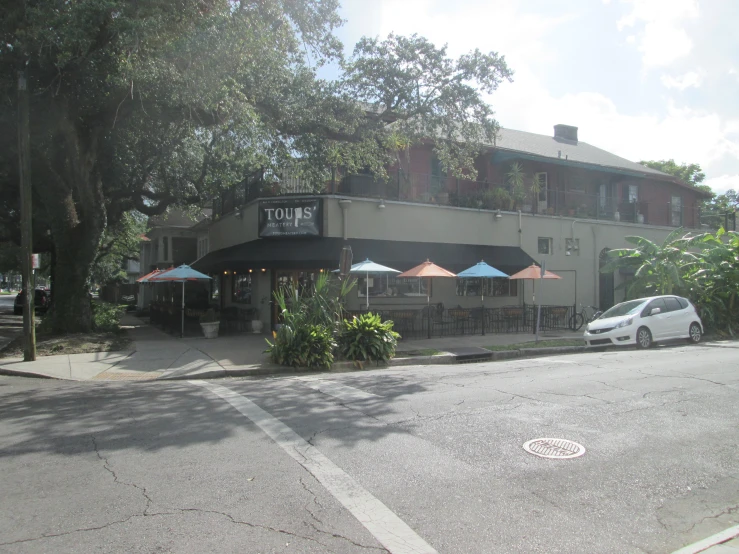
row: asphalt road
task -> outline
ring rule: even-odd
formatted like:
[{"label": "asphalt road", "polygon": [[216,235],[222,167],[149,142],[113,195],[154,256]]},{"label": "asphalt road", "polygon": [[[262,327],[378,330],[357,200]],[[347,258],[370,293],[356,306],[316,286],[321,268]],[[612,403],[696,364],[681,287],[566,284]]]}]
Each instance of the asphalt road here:
[{"label": "asphalt road", "polygon": [[[194,383],[79,383],[0,378],[0,552],[154,552],[339,553],[394,552],[486,553],[629,552],[667,553],[739,523],[739,342],[576,355],[518,361],[253,380],[239,379]],[[541,459],[522,450],[524,441],[540,437],[570,438],[588,449],[582,457],[566,460]]]}]

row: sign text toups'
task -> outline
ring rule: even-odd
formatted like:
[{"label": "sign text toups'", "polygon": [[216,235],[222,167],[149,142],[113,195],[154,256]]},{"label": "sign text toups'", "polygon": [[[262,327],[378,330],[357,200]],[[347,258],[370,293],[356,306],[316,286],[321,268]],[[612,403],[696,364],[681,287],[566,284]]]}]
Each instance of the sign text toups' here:
[{"label": "sign text toups'", "polygon": [[277,199],[260,200],[258,213],[259,221],[259,237],[307,237],[322,236],[322,206],[321,199],[315,198],[281,198]]}]

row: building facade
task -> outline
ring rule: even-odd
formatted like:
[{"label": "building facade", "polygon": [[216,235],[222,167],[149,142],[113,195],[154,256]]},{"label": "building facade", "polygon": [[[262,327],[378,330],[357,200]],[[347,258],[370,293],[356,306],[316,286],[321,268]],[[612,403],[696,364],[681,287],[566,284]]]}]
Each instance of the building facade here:
[{"label": "building facade", "polygon": [[[578,308],[582,304],[605,308],[620,300],[619,284],[628,275],[599,273],[609,250],[627,246],[626,236],[639,235],[661,243],[675,227],[700,228],[700,202],[707,195],[674,178],[578,141],[576,127],[556,126],[552,137],[502,129],[500,141],[478,159],[476,181],[445,176],[429,147],[419,146],[401,156],[385,181],[366,175],[342,175],[335,170],[325,182],[307,186],[298,179],[286,178],[280,183],[243,183],[214,202],[213,220],[190,229],[198,255],[194,267],[215,277],[219,307],[246,310],[269,330],[280,321],[272,299],[275,291],[288,282],[307,285],[321,273],[337,269],[342,249],[350,246],[355,263],[367,258],[402,272],[428,259],[456,273],[482,260],[510,275],[535,262],[560,275],[561,279],[537,284],[497,279],[484,284],[439,278],[430,282],[371,276],[369,283],[361,279],[348,301],[348,310],[359,310],[366,305],[368,288],[370,309],[401,312],[422,309],[428,302],[442,309],[470,309],[480,306],[481,294],[486,294],[486,308],[521,307],[533,304],[534,296],[545,305]],[[516,193],[509,177],[514,163],[522,174],[524,191]],[[152,266],[142,258],[142,271]]]}]

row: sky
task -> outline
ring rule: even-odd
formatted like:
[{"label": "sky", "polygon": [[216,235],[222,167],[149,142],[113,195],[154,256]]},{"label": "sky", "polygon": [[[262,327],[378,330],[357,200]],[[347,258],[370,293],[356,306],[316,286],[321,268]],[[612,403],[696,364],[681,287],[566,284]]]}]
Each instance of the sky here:
[{"label": "sky", "polygon": [[456,57],[477,48],[502,54],[515,74],[513,83],[505,83],[487,99],[503,127],[550,135],[556,123],[578,126],[580,140],[634,161],[672,159],[680,163],[699,163],[706,175],[706,183],[719,195],[729,189],[739,190],[739,35],[734,28],[739,20],[739,0],[342,0],[341,16],[347,21],[337,32],[349,54],[359,37],[420,34],[439,46],[447,43],[449,56]]}]

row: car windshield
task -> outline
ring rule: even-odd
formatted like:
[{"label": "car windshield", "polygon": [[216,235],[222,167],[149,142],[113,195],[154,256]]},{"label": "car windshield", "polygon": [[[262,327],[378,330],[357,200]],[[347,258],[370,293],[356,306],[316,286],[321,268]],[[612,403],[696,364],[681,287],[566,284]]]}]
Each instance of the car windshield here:
[{"label": "car windshield", "polygon": [[638,312],[645,302],[644,300],[635,300],[622,303],[612,307],[601,315],[599,319],[603,319],[615,317],[619,317],[628,315],[632,315]]}]

